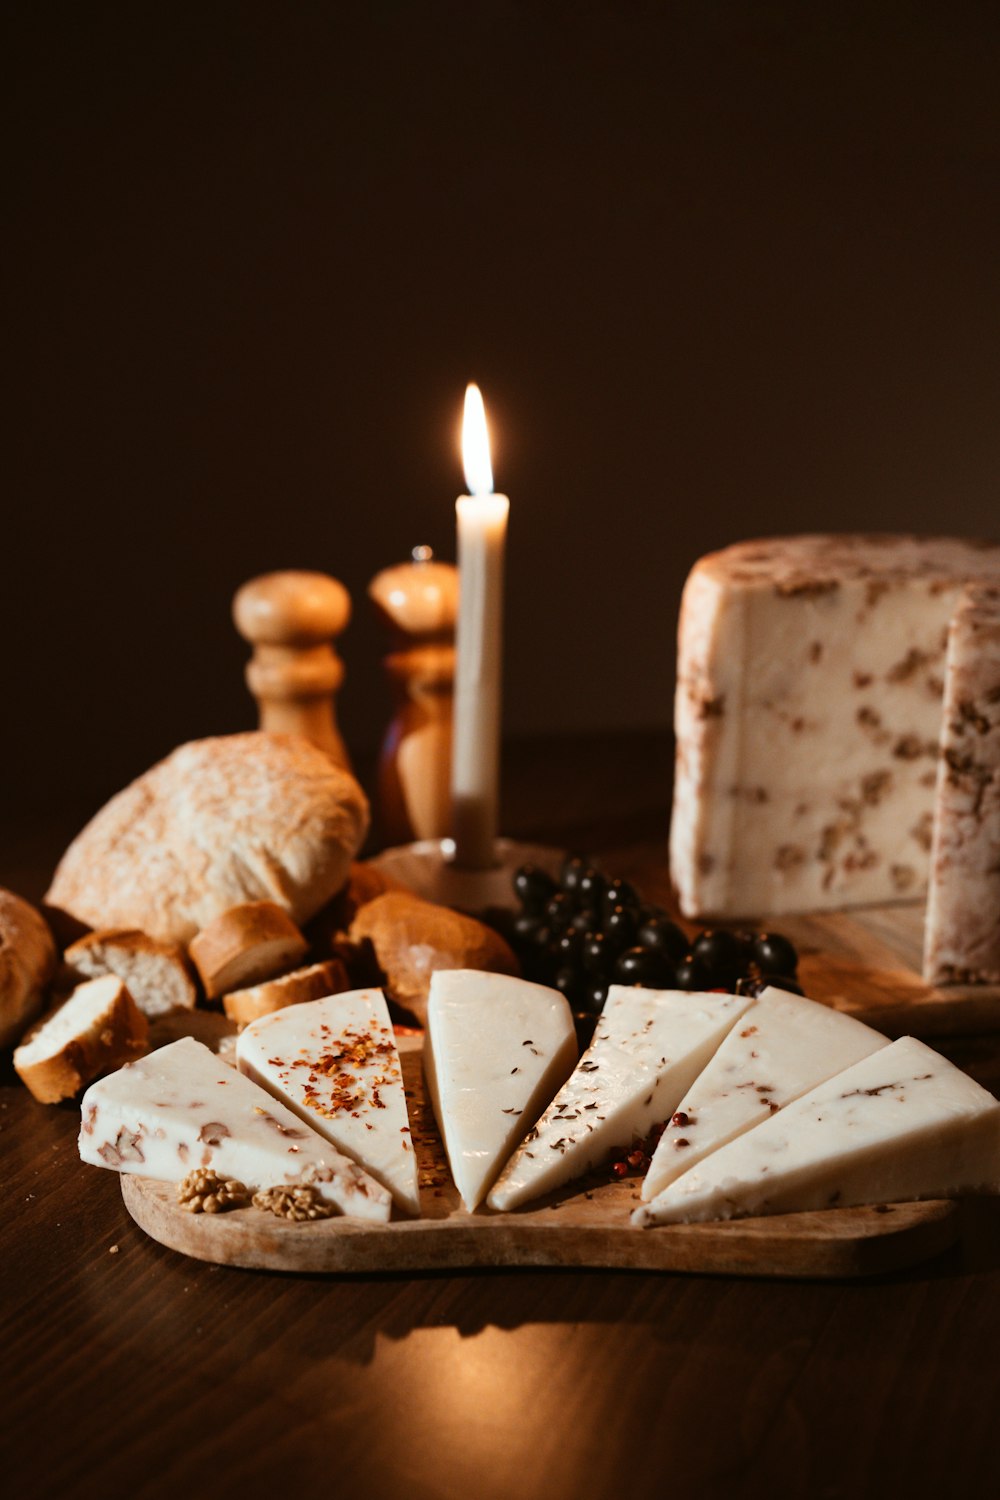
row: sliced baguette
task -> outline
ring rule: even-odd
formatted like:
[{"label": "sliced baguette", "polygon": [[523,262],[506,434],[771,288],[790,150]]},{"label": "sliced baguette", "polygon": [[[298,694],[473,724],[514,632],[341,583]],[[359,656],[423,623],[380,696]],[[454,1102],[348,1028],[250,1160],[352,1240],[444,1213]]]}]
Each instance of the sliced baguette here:
[{"label": "sliced baguette", "polygon": [[306,955],[307,943],[299,929],[285,911],[275,903],[263,901],[240,904],[227,909],[200,931],[190,944],[190,956],[198,971],[208,998],[216,998],[229,992],[257,984],[293,967]]},{"label": "sliced baguette", "polygon": [[74,1096],[102,1072],[119,1066],[145,1051],[148,1043],[148,1022],[121,979],[114,975],[107,975],[81,984],[65,1003],[43,1017],[14,1052],[14,1069],[36,1099],[43,1103],[55,1103]]},{"label": "sliced baguette", "polygon": [[352,987],[345,968],[339,960],[333,959],[299,969],[259,985],[227,993],[223,998],[223,1004],[227,1017],[241,1026],[287,1006],[319,999],[348,990]]},{"label": "sliced baguette", "polygon": [[77,978],[95,978],[111,973],[121,978],[139,1007],[148,1018],[194,1008],[197,1001],[197,990],[184,951],[178,945],[161,941],[137,930],[109,929],[96,931],[73,944],[64,953],[64,962]]}]

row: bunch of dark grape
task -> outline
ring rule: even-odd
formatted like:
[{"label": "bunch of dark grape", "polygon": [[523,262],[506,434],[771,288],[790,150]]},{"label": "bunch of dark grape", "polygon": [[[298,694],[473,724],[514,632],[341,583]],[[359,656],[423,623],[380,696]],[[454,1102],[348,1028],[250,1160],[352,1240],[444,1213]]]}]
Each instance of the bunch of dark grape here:
[{"label": "bunch of dark grape", "polygon": [[504,932],[516,952],[525,978],[557,988],[571,1003],[582,1036],[591,1031],[604,1005],[611,983],[693,991],[713,990],[755,994],[770,984],[801,994],[796,978],[797,952],[782,934],[706,929],[690,938],[662,907],[645,903],[627,881],[610,878],[579,854],[565,859],[558,880],[536,865],[524,865],[515,873],[513,884],[521,909]]}]

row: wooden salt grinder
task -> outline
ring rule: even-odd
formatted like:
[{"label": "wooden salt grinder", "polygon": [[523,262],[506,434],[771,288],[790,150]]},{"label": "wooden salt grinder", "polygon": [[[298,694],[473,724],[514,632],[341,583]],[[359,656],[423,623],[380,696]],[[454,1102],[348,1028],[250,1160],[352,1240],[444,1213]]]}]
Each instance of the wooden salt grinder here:
[{"label": "wooden salt grinder", "polygon": [[334,695],[344,680],[344,666],[330,642],[345,629],[351,614],[350,597],[341,583],[324,573],[301,571],[284,571],[262,575],[241,586],[233,600],[233,617],[238,631],[255,649],[246,669],[246,683],[258,702],[260,730],[302,735],[328,754],[338,765],[350,770],[349,758],[335,720]]},{"label": "wooden salt grinder", "polygon": [[378,772],[379,818],[383,838],[390,844],[448,837],[451,832],[451,764],[455,647],[454,643],[458,598],[458,574],[454,565],[435,561],[430,547],[414,548],[411,562],[383,570],[370,583],[368,593],[380,618],[389,627],[393,648],[383,661],[393,692],[395,712],[381,747]]}]

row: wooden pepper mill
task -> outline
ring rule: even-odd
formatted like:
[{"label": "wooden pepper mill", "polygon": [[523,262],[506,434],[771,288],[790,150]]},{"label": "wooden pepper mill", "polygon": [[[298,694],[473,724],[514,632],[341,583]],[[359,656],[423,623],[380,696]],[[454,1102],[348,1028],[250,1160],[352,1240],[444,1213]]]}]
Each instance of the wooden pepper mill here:
[{"label": "wooden pepper mill", "polygon": [[368,592],[378,614],[390,629],[393,648],[383,661],[393,692],[396,710],[381,747],[378,774],[379,815],[383,838],[391,844],[448,837],[451,832],[451,767],[453,696],[455,668],[455,628],[458,600],[458,573],[454,565],[435,561],[430,547],[415,548],[410,562],[383,570],[371,581]]},{"label": "wooden pepper mill", "polygon": [[337,764],[350,770],[349,758],[335,720],[334,696],[344,680],[344,665],[330,643],[345,630],[351,611],[350,597],[341,583],[326,574],[306,571],[283,571],[262,575],[241,586],[233,600],[233,618],[239,632],[255,649],[246,669],[246,681],[258,704],[261,730],[302,735],[330,755]]}]

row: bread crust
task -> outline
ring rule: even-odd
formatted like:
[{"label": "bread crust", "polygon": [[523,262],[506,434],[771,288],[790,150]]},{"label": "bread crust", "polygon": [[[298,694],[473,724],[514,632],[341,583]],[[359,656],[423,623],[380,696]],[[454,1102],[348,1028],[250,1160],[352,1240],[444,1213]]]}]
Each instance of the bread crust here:
[{"label": "bread crust", "polygon": [[160,940],[185,944],[226,908],[250,901],[271,900],[285,909],[298,924],[306,920],[341,888],[368,827],[368,803],[354,778],[306,740],[297,736],[253,732],[198,741],[183,745],[109,801],[76,838],[62,858],[46,898],[48,903],[93,928],[134,927]]},{"label": "bread crust", "polygon": [[0,1048],[5,1050],[15,1046],[29,1025],[42,1010],[46,992],[55,972],[57,955],[51,932],[41,914],[27,902],[9,890],[0,889]]},{"label": "bread crust", "polygon": [[390,997],[424,1022],[431,975],[435,970],[468,968],[519,975],[518,963],[511,949],[498,934],[477,920],[408,893],[388,892],[363,905],[352,922],[349,935],[354,944],[370,943]]},{"label": "bread crust", "polygon": [[261,984],[228,993],[223,997],[223,1007],[228,1018],[243,1027],[262,1016],[295,1004],[316,1000],[352,988],[345,966],[335,958],[320,963],[296,970]]},{"label": "bread crust", "polygon": [[[146,1050],[148,1043],[148,1024],[125,985],[117,976],[107,975],[79,986],[65,1003],[49,1012],[31,1030],[14,1054],[15,1070],[34,1097],[41,1103],[55,1103],[73,1097],[101,1073],[129,1061]],[[51,1054],[32,1061],[25,1056],[26,1047],[40,1038],[51,1021],[57,1016],[63,1017],[68,1008],[82,1009],[92,998],[95,985],[107,988],[107,1001],[95,1018],[81,1019],[79,1030],[61,1043],[55,1044]]]},{"label": "bread crust", "polygon": [[232,990],[242,989],[273,977],[297,965],[309,950],[306,940],[286,911],[274,903],[263,901],[234,906],[221,913],[192,940],[189,951],[208,998],[216,998]]}]

